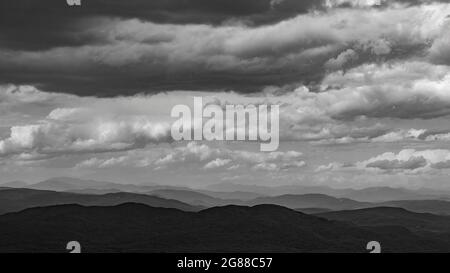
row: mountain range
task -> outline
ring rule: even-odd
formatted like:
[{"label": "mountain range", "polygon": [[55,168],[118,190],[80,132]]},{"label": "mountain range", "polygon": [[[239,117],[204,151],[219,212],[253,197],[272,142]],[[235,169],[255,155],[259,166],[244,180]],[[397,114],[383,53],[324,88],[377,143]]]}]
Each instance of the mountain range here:
[{"label": "mountain range", "polygon": [[[183,189],[158,189],[143,193],[122,192],[117,190],[100,190],[96,189],[84,190],[77,190],[73,192],[67,192],[14,188],[2,188],[0,192],[0,214],[38,206],[46,206],[66,204],[72,204],[106,206],[132,202],[145,204],[156,207],[175,208],[188,211],[197,211],[201,209],[218,206],[231,205],[253,206],[263,204],[277,205],[309,213],[316,213],[330,211],[350,210],[377,207],[394,207],[403,208],[414,212],[429,213],[440,215],[450,215],[450,201],[442,200],[404,200],[375,203],[367,202],[361,202],[346,198],[338,198],[322,194],[286,195],[258,197],[250,200],[230,199],[223,199],[211,196],[199,191]],[[234,193],[229,193],[232,198]]]},{"label": "mountain range", "polygon": [[149,195],[122,192],[118,193],[113,193],[101,195],[91,195],[49,191],[26,189],[4,189],[0,191],[0,214],[18,211],[29,208],[50,206],[66,204],[76,204],[90,206],[112,206],[125,203],[132,202],[144,204],[155,207],[172,208],[189,211],[196,211],[201,209],[200,207],[196,207],[176,200],[171,200]]},{"label": "mountain range", "polygon": [[421,235],[401,226],[388,226],[364,227],[351,223],[332,220],[305,214],[279,206],[269,205],[262,205],[251,207],[233,206],[217,207],[196,212],[186,212],[174,209],[153,208],[140,204],[128,203],[111,207],[85,207],[78,205],[67,205],[28,209],[17,213],[11,213],[0,216],[0,252],[64,252],[67,241],[75,240],[81,243],[84,252],[228,252],[232,253],[259,252],[286,252],[290,253],[305,252],[367,252],[366,247],[367,242],[374,240],[382,242],[384,252],[450,252],[450,245],[437,237]]},{"label": "mountain range", "polygon": [[188,187],[161,185],[150,183],[143,185],[114,183],[101,181],[88,180],[66,177],[58,177],[32,184],[21,181],[14,181],[3,184],[0,184],[0,187],[23,188],[57,191],[66,191],[90,194],[102,194],[116,192],[122,192],[147,193],[152,191],[165,190],[176,190],[202,193],[215,198],[224,199],[249,200],[259,197],[286,195],[324,194],[338,198],[346,198],[361,202],[371,202],[375,203],[392,201],[415,200],[450,200],[450,191],[426,189],[426,188],[414,190],[400,188],[380,187],[374,187],[362,189],[338,189],[322,186],[285,185],[276,187],[272,187],[252,185],[246,185],[231,183],[222,183],[210,185],[202,189],[198,188],[193,189]]},{"label": "mountain range", "polygon": [[427,189],[411,190],[390,188],[344,189],[335,189],[324,187],[282,186],[273,188],[257,186],[239,186],[220,184],[199,189],[151,184],[142,185],[124,184],[69,178],[55,178],[33,184],[17,181],[0,185],[0,252],[65,252],[64,244],[71,240],[79,241],[86,252],[367,252],[364,245],[373,240],[382,242],[383,252],[450,252],[450,200],[444,191],[436,191]]},{"label": "mountain range", "polygon": [[246,185],[231,183],[221,183],[207,186],[207,189],[214,191],[228,192],[229,191],[236,191],[253,192],[265,196],[274,196],[290,194],[296,195],[307,194],[322,194],[332,196],[339,198],[346,198],[362,202],[381,202],[405,200],[418,200],[441,199],[449,199],[450,195],[450,191],[442,190],[434,190],[425,188],[414,190],[400,188],[382,187],[372,187],[361,189],[338,189],[322,186],[285,185],[281,186],[271,187],[255,185]]}]

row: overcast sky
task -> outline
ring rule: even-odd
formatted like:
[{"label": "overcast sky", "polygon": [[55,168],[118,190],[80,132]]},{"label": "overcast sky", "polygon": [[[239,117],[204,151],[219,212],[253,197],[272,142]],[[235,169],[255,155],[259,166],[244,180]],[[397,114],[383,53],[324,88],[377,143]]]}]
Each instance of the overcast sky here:
[{"label": "overcast sky", "polygon": [[[37,181],[56,176],[70,176],[127,183],[154,183],[175,185],[200,186],[221,182],[269,185],[290,184],[326,185],[334,187],[360,187],[374,186],[450,188],[450,1],[406,0],[324,0],[312,1],[284,0],[128,0],[82,0],[82,7],[70,7],[62,0],[34,1],[30,0],[0,1],[0,161],[1,183],[13,180]],[[280,104],[280,150],[272,153],[259,152],[259,144],[244,142],[173,142],[170,136],[170,110],[175,104],[192,104],[193,96],[203,96],[206,102],[244,104]]]}]

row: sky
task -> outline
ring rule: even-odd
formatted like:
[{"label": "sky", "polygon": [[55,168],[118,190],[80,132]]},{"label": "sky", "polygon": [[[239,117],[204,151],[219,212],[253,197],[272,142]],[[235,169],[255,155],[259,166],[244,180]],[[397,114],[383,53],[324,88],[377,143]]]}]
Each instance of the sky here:
[{"label": "sky", "polygon": [[[65,176],[128,183],[150,183],[199,187],[217,183],[233,183],[276,186],[285,184],[320,185],[339,188],[392,187],[450,189],[450,1],[406,0],[326,0],[308,1],[286,0],[183,0],[121,1],[83,0],[81,7],[69,7],[64,1],[0,0],[0,182],[19,180],[34,182],[57,176]],[[201,96],[207,104],[280,104],[280,148],[273,152],[260,152],[258,143],[231,141],[173,141],[170,134],[172,107],[178,104],[192,105],[194,96]]]}]

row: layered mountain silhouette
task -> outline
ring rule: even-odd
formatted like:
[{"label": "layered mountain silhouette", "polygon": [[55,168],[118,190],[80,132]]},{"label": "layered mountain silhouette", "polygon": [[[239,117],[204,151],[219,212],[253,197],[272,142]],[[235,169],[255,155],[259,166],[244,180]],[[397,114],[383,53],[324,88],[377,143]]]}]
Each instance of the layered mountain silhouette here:
[{"label": "layered mountain silhouette", "polygon": [[[181,197],[184,191],[187,194],[197,193],[207,195],[207,198],[213,197],[218,199],[219,204],[221,199],[242,200],[250,200],[261,196],[261,195],[253,192],[237,191],[223,192],[219,192],[202,189],[193,189],[185,187],[172,186],[152,184],[141,185],[112,183],[103,181],[76,179],[78,178],[62,177],[57,177],[36,183],[30,184],[20,181],[13,181],[6,183],[0,185],[0,187],[21,188],[25,188],[41,190],[68,192],[87,194],[101,194],[121,192],[126,192],[152,194],[152,191],[156,193],[153,195],[164,194],[180,194]],[[174,191],[173,193],[167,192],[157,192],[160,191],[170,191],[168,190]]]},{"label": "layered mountain silhouette", "polygon": [[450,251],[449,245],[433,237],[429,238],[415,233],[403,227],[391,226],[373,228],[369,227],[361,227],[351,223],[329,220],[273,205],[261,205],[253,207],[227,206],[208,209],[198,212],[186,212],[174,209],[153,208],[140,204],[129,203],[111,207],[85,207],[77,205],[67,205],[28,209],[24,211],[0,216],[0,252],[63,252],[68,241],[75,240],[81,243],[84,252],[293,252],[366,252],[365,247],[368,241],[377,240],[383,243],[383,252],[443,252]]},{"label": "layered mountain silhouette", "polygon": [[299,208],[295,210],[306,214],[316,214],[328,212],[330,212],[333,210],[321,208]]},{"label": "layered mountain silhouette", "polygon": [[450,196],[450,192],[446,191],[440,191],[427,189],[411,190],[399,188],[383,187],[373,187],[362,189],[336,189],[324,186],[313,186],[287,185],[275,187],[270,187],[254,185],[245,185],[229,183],[222,183],[208,186],[210,190],[227,192],[230,191],[241,191],[258,193],[258,194],[266,196],[276,196],[289,194],[293,195],[316,194],[320,194],[332,196],[338,198],[346,198],[361,202],[381,202],[405,200],[416,200],[439,199],[448,199]]},{"label": "layered mountain silhouette", "polygon": [[250,205],[265,204],[273,204],[295,209],[310,208],[317,208],[333,210],[343,210],[354,209],[363,207],[371,205],[370,203],[364,203],[345,198],[337,198],[321,194],[307,194],[303,195],[284,195],[272,197],[263,197],[257,198],[249,202]]},{"label": "layered mountain silhouette", "polygon": [[360,202],[346,198],[338,198],[321,194],[289,195],[258,197],[251,200],[227,199],[216,198],[194,190],[178,189],[158,189],[142,194],[138,193],[124,192],[117,190],[82,190],[67,192],[13,188],[2,188],[0,192],[0,214],[38,206],[46,206],[64,204],[97,205],[110,206],[130,202],[141,203],[156,207],[175,208],[188,211],[196,211],[204,208],[228,205],[240,205],[251,206],[263,204],[269,204],[282,206],[307,213],[317,213],[329,211],[351,210],[375,207],[400,207],[415,212],[433,213],[440,215],[450,215],[450,202],[443,200],[407,200],[376,203]]},{"label": "layered mountain silhouette", "polygon": [[346,198],[338,198],[321,194],[308,194],[304,195],[285,195],[270,197],[265,197],[257,198],[246,203],[250,205],[263,204],[273,204],[283,206],[301,211],[303,209],[312,209],[312,213],[315,213],[313,209],[322,209],[335,211],[344,210],[350,210],[375,207],[394,207],[403,208],[414,212],[431,213],[442,215],[450,215],[450,202],[443,200],[407,200],[383,202],[378,203],[360,202]]},{"label": "layered mountain silhouette", "polygon": [[379,241],[383,247],[383,252],[450,252],[450,200],[447,193],[427,189],[411,190],[382,187],[357,190],[322,187],[285,186],[273,187],[218,184],[202,189],[152,184],[143,185],[123,184],[63,177],[51,179],[33,184],[17,181],[0,185],[0,252],[65,252],[65,244],[73,239],[82,243],[84,251],[99,252],[368,252],[365,248],[368,241]]},{"label": "layered mountain silhouette", "polygon": [[202,208],[197,207],[175,200],[166,199],[154,196],[130,193],[115,193],[100,195],[91,195],[37,190],[25,189],[4,189],[0,191],[0,214],[18,211],[28,208],[50,206],[64,204],[77,204],[89,206],[111,206],[131,202],[139,203],[149,205],[154,207],[173,208],[189,211],[196,211]]},{"label": "layered mountain silhouette", "polygon": [[339,196],[362,202],[383,202],[395,200],[418,200],[439,197],[433,194],[420,191],[413,191],[405,189],[400,188],[380,187],[372,187],[364,189],[356,190],[349,190],[341,195],[337,195]]},{"label": "layered mountain silhouette", "polygon": [[163,198],[169,199],[173,199],[181,201],[192,205],[205,206],[207,207],[220,206],[228,204],[240,204],[244,202],[240,200],[233,200],[229,199],[227,200],[213,197],[199,192],[186,190],[161,189],[162,190],[155,190],[148,193],[149,194]]},{"label": "layered mountain silhouette", "polygon": [[208,186],[204,189],[194,189],[183,187],[160,185],[149,183],[142,185],[114,183],[102,181],[88,180],[66,177],[59,177],[32,184],[21,181],[13,181],[0,185],[0,187],[27,188],[42,190],[61,191],[66,191],[90,194],[100,194],[116,192],[121,192],[148,193],[153,191],[162,190],[194,191],[203,194],[220,199],[243,200],[247,201],[259,197],[269,196],[290,195],[320,194],[332,196],[338,198],[346,198],[361,202],[369,202],[376,203],[393,201],[416,200],[450,200],[450,192],[428,189],[410,190],[401,188],[379,187],[374,187],[356,190],[357,189],[336,189],[324,186],[312,186],[288,185],[273,187],[227,183],[216,184]]}]

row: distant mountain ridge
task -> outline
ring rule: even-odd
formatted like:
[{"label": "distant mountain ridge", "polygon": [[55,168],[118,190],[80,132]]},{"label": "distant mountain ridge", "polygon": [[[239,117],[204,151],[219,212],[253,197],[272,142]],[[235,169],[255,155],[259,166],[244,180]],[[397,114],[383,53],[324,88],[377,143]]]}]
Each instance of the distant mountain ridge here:
[{"label": "distant mountain ridge", "polygon": [[[209,207],[228,205],[248,205],[271,204],[283,206],[301,211],[306,209],[310,209],[305,211],[311,213],[318,212],[311,209],[331,210],[349,210],[383,206],[404,208],[410,211],[432,213],[442,215],[450,215],[450,201],[442,200],[404,200],[374,203],[368,202],[361,202],[346,198],[338,198],[322,194],[308,194],[298,195],[292,194],[276,196],[263,196],[248,200],[230,199],[223,199],[207,195],[212,194],[218,196],[217,192],[194,190],[183,188],[156,186],[133,186],[125,185],[131,192],[123,191],[116,189],[94,189],[74,190],[67,192],[58,191],[51,194],[47,191],[48,196],[39,200],[31,199],[31,203],[27,199],[22,199],[23,205],[19,202],[15,203],[9,199],[8,193],[14,193],[14,191],[5,191],[9,188],[0,189],[0,204],[3,204],[3,211],[0,207],[0,213],[10,207],[23,209],[34,206],[44,206],[62,204],[84,204],[89,205],[92,203],[83,203],[87,199],[92,200],[97,198],[91,195],[104,196],[109,194],[124,195],[127,193],[131,199],[124,198],[125,202],[138,202],[142,201],[145,205],[148,200],[143,200],[146,195],[148,199],[152,196],[167,200],[172,199],[184,204],[176,206],[172,203],[169,207],[173,207],[185,210],[196,210]],[[253,196],[251,193],[239,192],[231,192],[223,196],[238,197],[242,195],[248,198]],[[146,192],[138,193],[134,196],[131,187],[137,187],[139,192],[143,190],[151,190]],[[68,193],[76,193],[80,195],[71,195]],[[115,205],[120,204],[116,202],[111,204]],[[35,196],[31,193],[28,197]],[[147,203],[150,205],[156,205],[153,203]],[[32,189],[28,189],[30,194]],[[57,199],[63,197],[65,199]],[[139,194],[139,199],[136,198]],[[61,194],[65,193],[69,195]]]},{"label": "distant mountain ridge", "polygon": [[[199,189],[194,189],[186,187],[151,184],[140,185],[138,184],[124,184],[100,181],[92,180],[88,180],[66,177],[58,177],[32,184],[29,184],[22,181],[20,185],[15,182],[6,183],[0,186],[9,187],[20,188],[26,188],[40,190],[44,190],[64,192],[71,192],[85,194],[102,194],[120,192],[127,192],[147,194],[151,194],[151,192],[174,190],[175,191],[185,191],[194,192],[207,195],[208,197],[212,197],[220,199],[248,200],[262,196],[256,193],[240,191],[222,192],[217,192]],[[164,193],[168,195],[172,193]]]},{"label": "distant mountain ridge", "polygon": [[372,205],[369,203],[364,203],[345,198],[337,198],[326,195],[320,194],[315,194],[295,195],[291,194],[289,195],[285,195],[270,197],[263,197],[257,198],[247,203],[250,205],[267,204],[271,204],[283,206],[294,209],[311,208],[320,208],[324,209],[337,210],[354,209]]},{"label": "distant mountain ridge", "polygon": [[441,215],[450,215],[450,202],[443,200],[405,200],[376,203],[364,202],[360,202],[346,198],[338,198],[321,194],[317,194],[295,195],[291,194],[278,196],[257,198],[246,203],[247,205],[268,204],[273,204],[283,206],[300,211],[313,208],[318,209],[323,209],[335,211],[360,209],[378,207],[390,207],[403,208],[414,212],[423,213],[431,213]]},{"label": "distant mountain ridge", "polygon": [[338,198],[346,198],[361,202],[381,202],[407,200],[443,199],[450,198],[450,191],[436,191],[428,189],[410,190],[401,188],[381,187],[373,187],[362,189],[336,189],[324,186],[314,186],[288,185],[273,187],[254,185],[247,185],[228,183],[222,183],[208,186],[208,189],[218,191],[239,191],[254,192],[266,196],[276,196],[290,194],[296,195],[313,194],[322,194],[332,196]]},{"label": "distant mountain ridge", "polygon": [[161,185],[149,183],[144,185],[115,183],[66,177],[57,177],[33,184],[29,184],[21,181],[16,181],[3,184],[0,187],[29,188],[34,189],[58,191],[66,191],[86,193],[100,193],[124,191],[124,192],[145,193],[158,190],[170,190],[193,191],[205,194],[212,197],[221,199],[250,200],[258,197],[271,196],[276,196],[290,194],[296,195],[313,194],[322,194],[332,196],[338,198],[346,198],[361,202],[369,202],[376,203],[393,201],[414,200],[450,200],[450,191],[426,189],[412,190],[400,188],[380,187],[373,187],[362,189],[336,189],[324,186],[316,186],[286,185],[274,187],[225,183],[210,185],[203,189],[175,186]]},{"label": "distant mountain ridge", "polygon": [[10,212],[15,212],[29,208],[50,206],[68,204],[75,204],[91,206],[112,206],[124,203],[134,202],[149,205],[154,207],[173,208],[189,211],[197,211],[203,208],[194,206],[175,200],[166,199],[154,196],[140,194],[120,192],[121,193],[112,193],[101,195],[91,195],[49,191],[26,189],[4,189],[0,191],[0,214],[4,214]]},{"label": "distant mountain ridge", "polygon": [[40,190],[63,191],[71,191],[92,189],[101,190],[109,190],[114,189],[124,191],[142,192],[151,190],[151,186],[143,186],[132,184],[123,184],[108,182],[92,180],[86,180],[67,177],[57,177],[33,184],[27,186],[27,188]]},{"label": "distant mountain ridge", "polygon": [[193,205],[210,207],[227,205],[228,204],[240,204],[244,202],[240,200],[228,200],[217,198],[195,191],[181,190],[162,189],[160,190],[155,190],[148,193],[148,194],[168,199],[173,199]]}]

